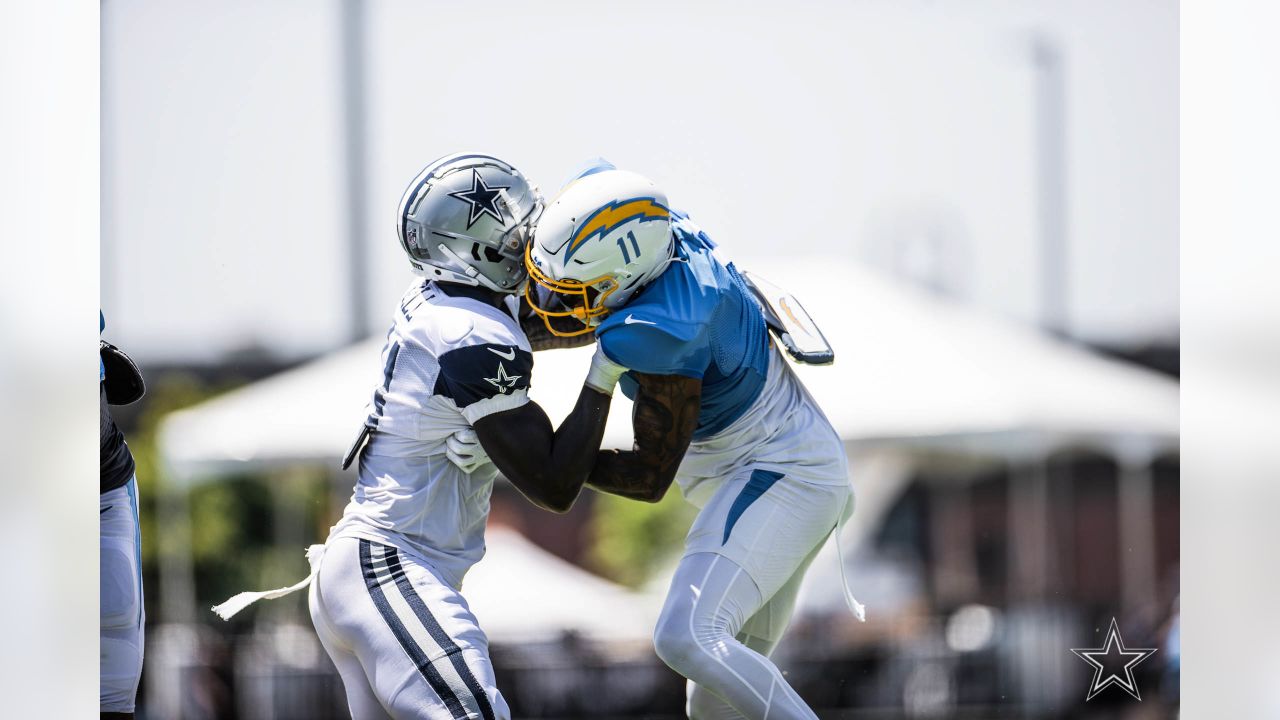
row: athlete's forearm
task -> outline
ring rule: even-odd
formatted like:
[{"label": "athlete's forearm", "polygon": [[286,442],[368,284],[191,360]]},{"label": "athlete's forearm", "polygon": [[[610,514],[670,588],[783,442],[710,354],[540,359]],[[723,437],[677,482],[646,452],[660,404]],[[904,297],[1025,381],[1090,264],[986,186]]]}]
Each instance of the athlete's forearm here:
[{"label": "athlete's forearm", "polygon": [[584,385],[573,410],[555,431],[550,450],[549,465],[546,475],[558,500],[568,500],[564,504],[566,510],[576,497],[592,470],[602,439],[612,398]]},{"label": "athlete's forearm", "polygon": [[557,430],[553,428],[545,413],[536,403],[530,402],[515,409],[483,417],[472,424],[484,451],[507,479],[523,494],[540,507],[556,512],[566,512],[576,499],[589,473],[602,438],[611,398],[584,386],[574,409]]},{"label": "athlete's forearm", "polygon": [[664,496],[675,476],[696,427],[700,402],[700,384],[698,380],[679,376],[664,376],[635,373],[638,387],[633,413],[635,447],[634,451],[601,451],[597,456],[587,484],[597,490],[633,499],[656,503]]},{"label": "athlete's forearm", "polygon": [[653,464],[644,462],[641,454],[633,451],[602,450],[597,454],[594,467],[586,484],[596,490],[630,499],[648,502],[658,502],[664,496],[674,477],[674,473],[665,478]]}]

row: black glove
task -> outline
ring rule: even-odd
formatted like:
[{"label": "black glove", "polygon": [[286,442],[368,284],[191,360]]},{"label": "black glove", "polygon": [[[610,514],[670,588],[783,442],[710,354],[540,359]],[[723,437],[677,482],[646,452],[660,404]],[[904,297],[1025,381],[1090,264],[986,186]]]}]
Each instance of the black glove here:
[{"label": "black glove", "polygon": [[126,405],[138,401],[145,393],[145,385],[141,374],[135,363],[122,351],[106,341],[100,341],[100,354],[105,370],[104,387],[108,404],[114,405]]}]

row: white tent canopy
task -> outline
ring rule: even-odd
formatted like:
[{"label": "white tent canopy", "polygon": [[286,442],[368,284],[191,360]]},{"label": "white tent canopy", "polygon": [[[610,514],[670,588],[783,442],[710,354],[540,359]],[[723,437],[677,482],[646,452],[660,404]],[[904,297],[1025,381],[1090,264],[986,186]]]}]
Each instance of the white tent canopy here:
[{"label": "white tent canopy", "polygon": [[781,264],[776,261],[758,264],[768,279],[793,291],[823,330],[837,354],[832,367],[798,367],[799,373],[845,440],[964,435],[1034,431],[1059,436],[1123,436],[1171,439],[1178,435],[1178,383],[1161,375],[1092,353],[1028,327],[911,289],[847,263],[832,272],[829,263],[815,282],[812,262]]},{"label": "white tent canopy", "polygon": [[549,553],[509,528],[491,525],[486,530],[487,556],[466,575],[464,588],[470,607],[492,642],[513,643],[557,639],[567,631],[596,640],[619,642],[649,642],[661,607],[662,597],[638,593],[599,577]]},{"label": "white tent canopy", "polygon": [[[771,281],[796,293],[837,351],[834,366],[797,368],[805,383],[846,441],[938,438],[1030,433],[1061,439],[1102,439],[1171,445],[1178,436],[1178,385],[1165,377],[1084,351],[1028,328],[898,286],[849,263],[827,261],[786,264],[772,262],[741,265],[759,270]],[[257,467],[302,462],[337,463],[358,432],[373,388],[380,381],[380,339],[372,339],[169,416],[161,426],[160,450],[177,477],[191,481],[251,465]],[[570,411],[586,372],[591,348],[537,354],[531,394],[556,422]],[[606,447],[630,447],[629,401],[617,394],[605,438]]]}]

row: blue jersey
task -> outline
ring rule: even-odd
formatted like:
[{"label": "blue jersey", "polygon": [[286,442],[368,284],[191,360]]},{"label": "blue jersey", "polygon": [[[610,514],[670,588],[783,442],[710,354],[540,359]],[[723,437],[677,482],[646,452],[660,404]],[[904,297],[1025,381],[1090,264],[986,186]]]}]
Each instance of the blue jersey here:
[{"label": "blue jersey", "polygon": [[[634,372],[701,378],[702,382],[701,406],[694,440],[707,439],[728,427],[750,407],[764,388],[769,366],[769,340],[762,311],[732,264],[722,265],[711,252],[715,245],[685,214],[673,213],[674,260],[660,276],[623,306],[610,314],[596,329],[597,340],[606,357]],[[634,399],[636,383],[630,371],[621,378],[620,386],[627,397]]]}]

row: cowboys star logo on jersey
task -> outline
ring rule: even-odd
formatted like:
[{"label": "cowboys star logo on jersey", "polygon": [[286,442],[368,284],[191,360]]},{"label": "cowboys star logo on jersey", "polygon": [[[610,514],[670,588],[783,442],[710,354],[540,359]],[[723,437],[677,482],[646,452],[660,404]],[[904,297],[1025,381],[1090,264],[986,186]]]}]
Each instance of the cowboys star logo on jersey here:
[{"label": "cowboys star logo on jersey", "polygon": [[499,362],[497,374],[495,378],[484,378],[487,382],[495,386],[500,394],[506,394],[508,390],[512,389],[517,381],[521,379],[522,375],[508,375],[504,364]]},{"label": "cowboys star logo on jersey", "polygon": [[510,186],[498,186],[490,187],[486,185],[478,170],[473,169],[472,185],[471,189],[448,193],[450,197],[456,198],[469,204],[468,229],[484,215],[488,215],[501,224],[505,224],[501,208],[498,203],[502,199],[501,191],[508,190]]}]

